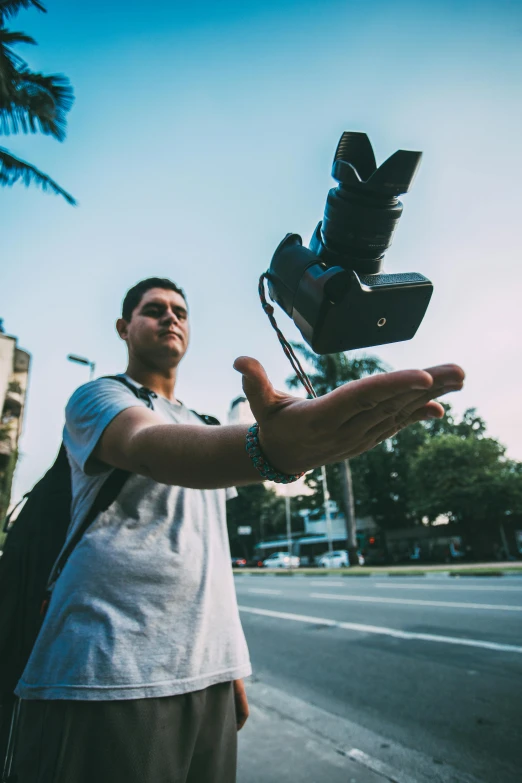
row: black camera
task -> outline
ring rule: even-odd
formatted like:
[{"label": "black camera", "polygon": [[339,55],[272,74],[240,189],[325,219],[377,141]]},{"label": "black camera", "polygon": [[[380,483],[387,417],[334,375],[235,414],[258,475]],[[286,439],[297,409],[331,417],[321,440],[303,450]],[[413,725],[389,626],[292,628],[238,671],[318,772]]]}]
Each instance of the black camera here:
[{"label": "black camera", "polygon": [[398,150],[377,169],[372,147],[366,133],[345,132],[339,140],[331,175],[340,184],[329,191],[323,219],[318,225],[308,249],[303,247],[300,235],[288,233],[276,250],[266,275],[270,297],[292,318],[306,341],[318,355],[408,340],[414,336],[426,312],[433,290],[432,282],[419,273],[383,273],[383,255],[390,245],[403,207],[397,196],[408,192],[422,157],[420,152]]}]

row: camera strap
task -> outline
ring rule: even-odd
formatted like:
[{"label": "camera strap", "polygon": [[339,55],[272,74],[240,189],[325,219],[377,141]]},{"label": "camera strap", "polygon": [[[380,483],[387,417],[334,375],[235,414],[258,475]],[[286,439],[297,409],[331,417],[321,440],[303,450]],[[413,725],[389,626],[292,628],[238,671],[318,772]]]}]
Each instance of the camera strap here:
[{"label": "camera strap", "polygon": [[272,326],[276,332],[277,336],[285,354],[289,360],[294,371],[310,397],[315,398],[318,396],[308,376],[302,367],[291,345],[286,339],[278,326],[274,316],[274,307],[267,302],[264,283],[264,279],[268,279],[268,273],[264,272],[259,279],[258,289],[259,295],[264,312],[266,313]]}]

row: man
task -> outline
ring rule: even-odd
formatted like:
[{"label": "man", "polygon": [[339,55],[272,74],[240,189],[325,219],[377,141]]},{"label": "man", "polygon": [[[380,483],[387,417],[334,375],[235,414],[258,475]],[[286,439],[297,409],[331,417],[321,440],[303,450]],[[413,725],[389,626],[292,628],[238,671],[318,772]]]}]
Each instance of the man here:
[{"label": "man", "polygon": [[455,365],[378,375],[346,385],[319,399],[305,400],[275,391],[258,361],[244,356],[233,365],[243,376],[243,387],[259,427],[251,430],[242,425],[210,427],[175,398],[178,367],[189,346],[188,310],[184,292],[169,280],[151,278],[135,285],[126,296],[116,330],[127,345],[129,358],[125,382],[153,391],[153,410],[117,379],[99,379],[76,390],[67,407],[64,439],[72,469],[73,493],[71,535],[81,523],[99,489],[115,467],[132,473],[114,503],[98,516],[75,549],[57,581],[41,632],[17,689],[22,703],[14,768],[20,783],[234,783],[237,733],[249,715],[243,680],[251,671],[234,592],[225,519],[225,498],[234,486],[270,478],[289,482],[308,469],[360,454],[414,421],[443,415],[443,407],[432,398],[462,387],[464,372]]}]

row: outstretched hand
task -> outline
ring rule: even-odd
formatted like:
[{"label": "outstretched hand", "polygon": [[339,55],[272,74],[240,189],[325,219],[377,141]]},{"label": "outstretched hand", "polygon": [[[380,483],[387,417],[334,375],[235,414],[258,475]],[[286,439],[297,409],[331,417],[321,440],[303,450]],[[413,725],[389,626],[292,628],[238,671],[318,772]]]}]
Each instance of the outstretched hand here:
[{"label": "outstretched hand", "polygon": [[441,365],[425,370],[406,370],[374,375],[342,385],[330,393],[315,399],[302,399],[274,389],[262,365],[256,359],[241,356],[234,363],[234,368],[243,375],[243,389],[259,427],[259,441],[264,454],[273,466],[284,473],[293,474],[356,456],[370,449],[412,423],[431,418],[443,418],[444,408],[434,399],[449,392],[459,390],[463,387],[464,371],[456,364]]}]

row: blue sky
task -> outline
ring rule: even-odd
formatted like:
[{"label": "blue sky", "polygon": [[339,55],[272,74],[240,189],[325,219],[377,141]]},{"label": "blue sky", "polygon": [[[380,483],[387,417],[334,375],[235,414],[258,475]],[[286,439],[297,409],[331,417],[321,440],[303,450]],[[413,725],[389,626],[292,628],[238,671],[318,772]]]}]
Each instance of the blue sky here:
[{"label": "blue sky", "polygon": [[[424,157],[385,264],[387,271],[418,271],[433,279],[436,293],[415,340],[373,350],[395,369],[453,361],[462,364],[468,375],[466,390],[451,399],[458,412],[474,405],[513,457],[522,459],[520,324],[522,273],[519,247],[522,103],[522,7],[519,2],[404,2],[357,1],[156,3],[48,0],[48,15],[23,11],[10,25],[34,36],[40,46],[19,48],[34,69],[68,74],[77,95],[64,144],[42,137],[11,137],[3,143],[53,176],[80,201],[74,209],[59,198],[19,186],[0,192],[3,219],[0,312],[7,329],[34,358],[15,497],[28,489],[45,469],[59,446],[65,400],[87,377],[87,369],[65,361],[71,351],[95,360],[98,375],[123,370],[125,353],[113,327],[125,291],[139,279],[153,275],[170,276],[186,289],[191,310],[192,345],[180,371],[178,396],[193,407],[225,419],[229,403],[242,389],[231,362],[244,353],[261,360],[275,384],[282,388],[291,369],[257,300],[257,279],[287,231],[300,232],[307,242],[323,212],[334,150],[342,130],[360,130],[369,134],[379,163],[399,148],[423,150]],[[300,335],[281,310],[277,319],[290,340]]]}]

